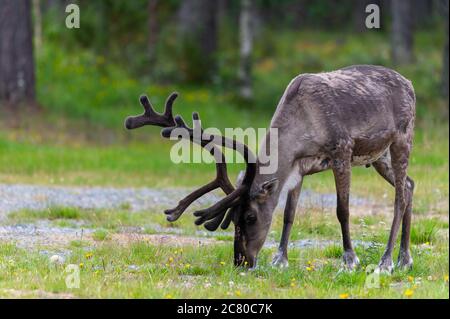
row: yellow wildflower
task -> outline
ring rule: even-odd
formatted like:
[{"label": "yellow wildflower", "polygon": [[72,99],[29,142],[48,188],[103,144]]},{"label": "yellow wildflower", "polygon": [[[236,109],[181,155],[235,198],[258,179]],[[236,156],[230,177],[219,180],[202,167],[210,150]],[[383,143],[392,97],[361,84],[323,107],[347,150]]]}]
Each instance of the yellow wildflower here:
[{"label": "yellow wildflower", "polygon": [[345,299],[349,298],[349,294],[347,293],[343,293],[339,295],[340,300],[341,299]]},{"label": "yellow wildflower", "polygon": [[88,259],[92,258],[93,254],[90,252],[85,254],[85,258]]},{"label": "yellow wildflower", "polygon": [[414,277],[410,276],[407,277],[407,278],[409,282],[413,282],[414,281]]},{"label": "yellow wildflower", "polygon": [[84,267],[84,263],[80,263],[79,266],[79,268],[83,268]]},{"label": "yellow wildflower", "polygon": [[173,296],[170,294],[166,294],[165,297],[167,299],[173,299]]},{"label": "yellow wildflower", "polygon": [[241,291],[240,290],[236,290],[235,293],[235,295],[239,297],[240,295],[241,297]]},{"label": "yellow wildflower", "polygon": [[224,261],[220,261],[221,266],[222,265],[225,265],[225,262]]},{"label": "yellow wildflower", "polygon": [[448,283],[449,281],[449,275],[445,275],[444,277],[444,281]]},{"label": "yellow wildflower", "polygon": [[410,297],[414,294],[414,290],[410,289],[408,289],[404,292],[404,296],[409,297]]}]

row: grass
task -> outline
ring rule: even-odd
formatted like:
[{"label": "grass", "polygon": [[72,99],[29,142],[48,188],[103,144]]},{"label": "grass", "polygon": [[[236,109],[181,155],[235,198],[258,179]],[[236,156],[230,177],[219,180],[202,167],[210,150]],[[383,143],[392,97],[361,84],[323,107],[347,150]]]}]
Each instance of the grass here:
[{"label": "grass", "polygon": [[427,219],[412,227],[411,232],[411,241],[416,244],[431,243],[435,241],[438,234],[439,229],[443,229],[448,228],[448,222],[444,222],[440,220],[436,219]]},{"label": "grass", "polygon": [[96,241],[102,241],[109,240],[110,238],[109,232],[107,230],[101,229],[97,229],[92,235],[93,239]]},{"label": "grass", "polygon": [[[34,247],[24,250],[11,243],[0,243],[0,295],[6,295],[12,288],[30,297],[43,292],[55,296],[101,298],[334,298],[448,298],[449,293],[448,278],[448,223],[439,219],[428,219],[421,215],[415,215],[413,220],[412,253],[415,264],[411,271],[396,270],[392,276],[372,277],[371,272],[381,256],[385,244],[388,230],[386,226],[391,220],[391,215],[361,216],[352,218],[351,225],[353,241],[373,242],[372,246],[356,245],[356,251],[362,264],[360,269],[352,273],[340,272],[342,249],[340,242],[339,226],[334,215],[316,210],[298,212],[291,241],[302,239],[331,240],[329,244],[301,248],[294,245],[289,251],[290,266],[283,270],[270,266],[271,259],[277,249],[273,246],[263,248],[259,258],[259,269],[249,272],[232,266],[232,237],[229,232],[220,231],[215,235],[216,243],[200,245],[176,240],[185,236],[210,237],[193,224],[193,216],[187,214],[174,224],[167,223],[160,212],[134,212],[118,209],[114,210],[78,210],[76,221],[69,215],[60,214],[58,219],[51,219],[43,212],[24,211],[9,215],[8,219],[11,224],[48,220],[56,226],[62,221],[75,222],[72,226],[93,229],[92,240],[86,235],[63,246]],[[136,240],[120,241],[114,234],[121,234],[124,228],[141,227],[139,234],[152,233],[145,230],[155,225],[159,226],[158,233],[173,236],[175,245],[158,244],[136,233],[127,235]],[[70,289],[65,286],[66,273],[64,269],[69,263],[80,266],[80,288]],[[43,255],[40,251],[65,251],[67,258],[64,265],[51,264],[48,255]],[[278,242],[282,221],[282,214],[277,213],[268,240]],[[364,285],[370,279],[380,283],[377,288],[368,288]],[[182,233],[172,234],[174,226]]]},{"label": "grass", "polygon": [[54,207],[39,211],[35,211],[31,210],[27,211],[23,211],[18,214],[18,216],[26,216],[26,219],[30,220],[37,219],[47,219],[51,220],[60,219],[78,219],[80,216],[79,212],[77,209],[69,207]]},{"label": "grass", "polygon": [[[103,241],[110,231],[100,228],[94,234],[95,245],[87,239],[71,242],[64,250],[69,252],[64,266],[49,263],[49,257],[34,249],[30,250],[21,249],[11,244],[0,244],[0,295],[12,289],[34,296],[38,291],[75,297],[104,298],[248,298],[256,297],[289,298],[448,298],[448,239],[438,235],[432,242],[425,244],[413,244],[412,252],[415,263],[413,270],[409,271],[396,270],[392,276],[380,276],[378,288],[364,288],[368,278],[364,268],[377,262],[382,252],[384,244],[366,248],[358,246],[356,250],[362,262],[362,268],[352,273],[340,272],[342,251],[339,244],[333,244],[323,247],[291,248],[289,253],[290,265],[287,269],[281,270],[270,266],[271,257],[275,252],[275,248],[264,248],[259,259],[259,269],[249,272],[232,266],[232,244],[226,241],[203,246],[199,250],[197,245],[169,246],[153,244],[143,239],[124,245],[111,241]],[[65,286],[66,273],[63,268],[70,263],[80,267],[80,289],[70,289]],[[353,224],[354,239],[360,239],[363,231]],[[338,241],[340,237],[329,234],[322,234],[321,238],[332,238]],[[427,228],[428,221],[423,219],[414,222]],[[192,221],[187,218],[181,222],[183,228]],[[408,289],[413,291],[413,295],[408,297]],[[379,232],[378,228],[369,230],[374,233]],[[314,222],[320,225],[320,216]],[[80,211],[81,218],[88,216]],[[449,226],[436,223],[437,227]]]}]

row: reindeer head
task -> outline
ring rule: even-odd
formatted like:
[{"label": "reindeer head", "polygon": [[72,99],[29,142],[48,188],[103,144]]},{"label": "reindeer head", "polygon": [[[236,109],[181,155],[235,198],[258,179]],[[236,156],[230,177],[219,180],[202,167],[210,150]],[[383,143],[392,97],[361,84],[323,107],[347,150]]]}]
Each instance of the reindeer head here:
[{"label": "reindeer head", "polygon": [[[250,267],[256,266],[256,258],[264,243],[269,231],[276,202],[271,195],[278,190],[278,179],[275,178],[258,185],[254,181],[250,191],[242,197],[238,206],[234,208],[233,216],[233,220],[235,227],[235,239],[234,244],[235,264],[239,265],[244,263]],[[238,184],[241,182],[238,179]]]},{"label": "reindeer head", "polygon": [[[175,208],[166,210],[167,220],[172,222],[177,220],[189,206],[192,202],[214,189],[221,188],[226,196],[211,207],[193,212],[196,218],[195,225],[203,225],[208,231],[215,231],[219,226],[223,229],[227,229],[232,221],[235,226],[234,251],[234,262],[236,266],[243,265],[253,267],[256,262],[256,256],[263,244],[271,222],[265,216],[263,203],[268,194],[273,191],[277,184],[275,180],[267,182],[252,193],[250,190],[256,174],[256,158],[246,145],[222,136],[212,135],[204,136],[200,123],[198,113],[193,113],[193,128],[188,127],[180,115],[173,117],[172,112],[172,105],[178,94],[173,92],[167,99],[164,114],[155,112],[146,96],[141,96],[140,101],[145,110],[142,115],[128,117],[125,122],[126,129],[132,129],[147,125],[154,125],[162,127],[161,135],[166,138],[170,138],[175,129],[184,129],[187,134],[182,135],[189,138],[191,142],[198,144],[209,151],[216,161],[216,178],[209,183],[199,188],[181,200]],[[235,188],[228,179],[225,157],[221,151],[222,147],[233,149],[240,153],[246,161],[246,169]],[[195,138],[194,130],[201,130],[200,138]]]}]

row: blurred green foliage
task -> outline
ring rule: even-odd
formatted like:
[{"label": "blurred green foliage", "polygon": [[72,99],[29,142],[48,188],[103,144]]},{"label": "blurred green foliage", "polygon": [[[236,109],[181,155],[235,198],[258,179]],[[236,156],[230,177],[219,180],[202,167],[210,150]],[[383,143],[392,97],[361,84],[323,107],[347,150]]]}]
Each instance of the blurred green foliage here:
[{"label": "blurred green foliage", "polygon": [[[236,73],[237,53],[233,46],[220,51],[218,81],[203,85],[179,82],[177,78],[163,77],[160,81],[145,75],[137,77],[130,69],[119,63],[111,63],[111,58],[89,49],[81,48],[74,50],[48,40],[37,58],[38,100],[47,109],[76,118],[110,127],[118,127],[126,116],[140,111],[137,99],[140,94],[148,93],[157,108],[162,108],[165,99],[171,91],[176,90],[182,94],[176,104],[176,111],[188,118],[192,111],[199,111],[208,126],[222,127],[237,126],[245,127],[260,125],[265,127],[285,88],[292,78],[301,73],[327,71],[354,64],[379,64],[394,68],[412,81],[417,95],[417,113],[419,118],[438,117],[446,110],[446,101],[440,97],[441,51],[444,39],[442,33],[428,32],[416,32],[416,60],[414,64],[396,68],[390,63],[389,52],[389,44],[384,35],[376,32],[370,32],[359,34],[310,31],[278,33],[272,30],[266,30],[263,37],[264,41],[257,41],[254,53],[254,86],[255,94],[253,105],[240,103],[236,98],[236,90],[233,83]],[[175,70],[172,60],[168,58],[163,68],[170,73]],[[251,109],[259,112],[235,112],[239,109]],[[232,35],[226,35],[225,42],[230,39]]]},{"label": "blurred green foliage", "polygon": [[[69,61],[73,55],[84,55],[86,50],[104,60],[103,66],[99,66],[99,70],[105,72],[106,64],[126,70],[126,77],[160,85],[196,85],[203,81],[203,73],[214,73],[212,80],[207,83],[208,90],[228,92],[232,95],[237,91],[237,76],[239,61],[239,37],[238,22],[240,7],[240,0],[229,0],[218,14],[218,47],[214,64],[206,58],[192,40],[179,35],[177,21],[181,0],[157,1],[157,12],[150,12],[147,0],[128,1],[100,0],[79,0],[82,16],[82,25],[80,30],[69,30],[63,27],[65,14],[60,7],[51,8],[44,13],[44,36],[46,51],[60,51]],[[355,4],[352,0],[337,1],[331,0],[254,0],[256,38],[253,57],[256,67],[254,71],[256,97],[253,104],[259,108],[272,108],[289,80],[298,73],[327,71],[353,64],[380,64],[390,67],[394,67],[390,60],[389,5],[381,5],[382,27],[361,33],[353,32]],[[428,102],[428,97],[438,96],[444,38],[444,23],[435,12],[416,23],[415,46],[417,62],[399,70],[412,79],[419,91],[420,102]],[[149,54],[149,20],[156,20],[157,30],[155,45]]]}]

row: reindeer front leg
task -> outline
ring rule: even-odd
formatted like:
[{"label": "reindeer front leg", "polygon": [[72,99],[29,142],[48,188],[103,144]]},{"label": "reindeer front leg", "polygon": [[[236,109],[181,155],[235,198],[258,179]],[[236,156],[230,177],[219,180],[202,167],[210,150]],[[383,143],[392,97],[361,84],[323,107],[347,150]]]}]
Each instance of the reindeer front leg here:
[{"label": "reindeer front leg", "polygon": [[290,233],[295,216],[296,209],[301,189],[303,178],[301,178],[297,185],[292,189],[288,192],[286,204],[284,212],[283,229],[278,251],[273,260],[272,263],[275,266],[284,267],[288,267],[288,259],[287,254],[289,238]]},{"label": "reindeer front leg", "polygon": [[337,198],[337,217],[341,225],[343,242],[344,252],[343,256],[345,267],[350,270],[354,269],[359,265],[359,261],[353,249],[351,241],[349,225],[349,195],[350,189],[351,167],[351,155],[349,158],[335,159],[332,162],[332,168],[335,179]]}]

